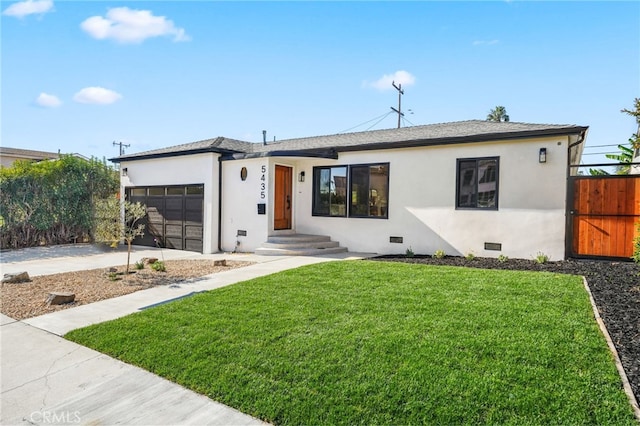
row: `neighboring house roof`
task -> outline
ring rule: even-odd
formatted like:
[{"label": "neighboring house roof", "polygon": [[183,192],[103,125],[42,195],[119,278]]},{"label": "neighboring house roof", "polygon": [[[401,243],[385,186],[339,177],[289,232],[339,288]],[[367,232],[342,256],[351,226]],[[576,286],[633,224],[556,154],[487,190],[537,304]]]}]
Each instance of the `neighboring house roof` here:
[{"label": "neighboring house roof", "polygon": [[17,157],[25,159],[42,160],[60,158],[58,153],[15,148],[5,147],[0,147],[0,156],[6,156]]},{"label": "neighboring house roof", "polygon": [[570,125],[536,124],[509,122],[497,122],[478,120],[434,124],[401,128],[329,135],[285,140],[265,144],[245,142],[222,137],[155,150],[121,156],[110,160],[116,162],[138,159],[157,158],[208,152],[223,153],[223,158],[232,159],[274,156],[297,156],[337,158],[337,152],[397,148],[462,143],[466,143],[584,133],[589,127]]}]

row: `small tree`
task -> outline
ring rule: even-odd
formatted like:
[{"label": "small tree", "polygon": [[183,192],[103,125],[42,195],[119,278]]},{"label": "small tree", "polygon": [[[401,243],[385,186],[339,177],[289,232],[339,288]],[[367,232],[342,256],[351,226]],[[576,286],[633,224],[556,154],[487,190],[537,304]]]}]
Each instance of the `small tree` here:
[{"label": "small tree", "polygon": [[117,247],[122,238],[122,225],[120,219],[121,206],[119,198],[115,195],[108,198],[102,199],[98,199],[94,201],[94,227],[93,231],[94,239],[97,242],[109,244],[113,248]]},{"label": "small tree", "polygon": [[[138,222],[146,216],[146,206],[138,202],[134,203],[125,200],[121,200],[115,195],[106,199],[97,200],[95,207],[95,228],[94,233],[96,241],[107,243],[114,247],[123,239],[128,245],[126,273],[128,274],[129,270],[131,247],[133,241],[136,237],[144,235],[144,225]],[[124,212],[124,221],[121,221],[121,212]]]}]

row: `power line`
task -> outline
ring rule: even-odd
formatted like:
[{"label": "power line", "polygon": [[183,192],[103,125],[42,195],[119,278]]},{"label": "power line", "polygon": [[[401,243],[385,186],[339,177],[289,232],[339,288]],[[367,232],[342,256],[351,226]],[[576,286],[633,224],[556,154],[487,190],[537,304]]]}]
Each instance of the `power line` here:
[{"label": "power line", "polygon": [[417,126],[409,120],[404,117],[402,119],[404,123],[406,121],[407,122],[412,126]]},{"label": "power line", "polygon": [[594,148],[609,147],[621,145],[622,144],[610,144],[606,145],[601,145],[585,146],[584,149]]},{"label": "power line", "polygon": [[582,153],[583,156],[592,155],[605,155],[610,154],[617,155],[620,153],[614,152],[597,152],[595,153]]},{"label": "power line", "polygon": [[365,130],[367,131],[374,127],[375,126],[383,120],[393,112],[388,112],[387,114],[371,126]]},{"label": "power line", "polygon": [[376,120],[380,119],[382,116],[383,118],[391,114],[388,112],[379,116],[364,122],[357,125],[348,129],[338,132],[339,133],[343,133],[347,132]]}]

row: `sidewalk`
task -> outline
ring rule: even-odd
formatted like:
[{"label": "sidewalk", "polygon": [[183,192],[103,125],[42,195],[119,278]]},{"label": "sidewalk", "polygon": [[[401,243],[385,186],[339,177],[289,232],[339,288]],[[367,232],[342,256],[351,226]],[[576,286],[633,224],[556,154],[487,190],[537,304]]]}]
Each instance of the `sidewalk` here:
[{"label": "sidewalk", "polygon": [[[28,424],[101,424],[174,425],[182,424],[237,425],[263,424],[262,422],[139,368],[124,363],[60,337],[70,330],[124,316],[148,307],[197,292],[211,290],[249,279],[305,265],[335,260],[364,258],[368,256],[351,253],[313,257],[268,257],[249,254],[219,254],[209,255],[171,250],[163,250],[164,259],[188,258],[193,259],[225,259],[256,261],[255,265],[231,270],[172,286],[156,287],[123,296],[19,321],[1,315],[1,403],[0,421],[1,425]],[[126,262],[126,252],[96,252],[92,246],[71,246],[45,252],[32,249],[2,257],[2,273],[27,270],[31,276],[118,265]],[[135,257],[158,257],[158,250],[135,247]]]}]

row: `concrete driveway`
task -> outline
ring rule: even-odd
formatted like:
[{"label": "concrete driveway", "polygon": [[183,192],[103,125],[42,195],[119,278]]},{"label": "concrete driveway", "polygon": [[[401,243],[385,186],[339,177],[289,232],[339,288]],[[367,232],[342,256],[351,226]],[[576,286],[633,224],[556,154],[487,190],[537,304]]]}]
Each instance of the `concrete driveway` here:
[{"label": "concrete driveway", "polygon": [[[39,425],[62,424],[106,425],[115,424],[146,425],[241,425],[264,424],[258,420],[148,372],[64,339],[62,335],[73,329],[127,315],[153,305],[201,291],[206,291],[249,279],[308,264],[337,260],[362,258],[368,255],[350,253],[312,257],[267,257],[248,254],[219,254],[209,255],[164,249],[162,253],[165,259],[187,258],[248,260],[258,262],[253,265],[208,276],[204,279],[172,286],[162,286],[17,322],[4,315],[0,315],[0,375],[1,398],[0,425]],[[33,276],[126,264],[126,250],[105,251],[89,245],[29,249],[2,253],[2,273],[26,271]],[[158,249],[134,247],[135,259],[142,257],[162,257]]]}]

